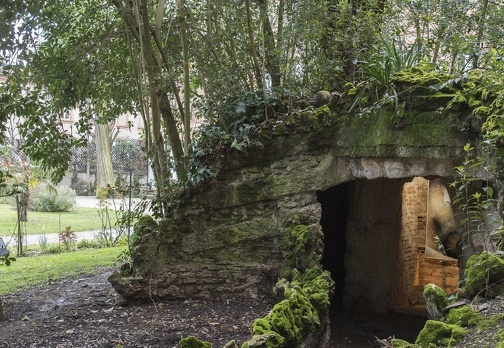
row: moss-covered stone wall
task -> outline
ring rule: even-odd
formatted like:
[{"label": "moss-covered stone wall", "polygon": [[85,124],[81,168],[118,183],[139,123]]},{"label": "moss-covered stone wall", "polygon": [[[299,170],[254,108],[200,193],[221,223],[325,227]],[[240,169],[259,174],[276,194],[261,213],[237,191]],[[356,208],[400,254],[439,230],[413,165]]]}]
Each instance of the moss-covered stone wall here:
[{"label": "moss-covered stone wall", "polygon": [[[374,179],[382,180],[369,191],[369,199],[356,198],[349,232],[353,249],[348,252],[348,268],[361,269],[349,277],[350,291],[358,297],[349,299],[349,308],[368,301],[378,310],[386,310],[391,302],[390,294],[382,306],[377,304],[384,299],[375,295],[382,290],[386,293],[392,288],[373,289],[373,281],[385,283],[393,279],[382,274],[398,260],[397,253],[383,254],[382,249],[399,245],[401,180],[418,176],[451,176],[453,167],[461,162],[467,136],[454,126],[450,115],[437,112],[437,103],[423,102],[402,94],[400,114],[391,106],[364,116],[347,113],[344,100],[317,107],[309,103],[301,109],[288,109],[280,118],[270,120],[258,128],[248,147],[241,150],[229,148],[223,156],[214,158],[212,165],[218,176],[193,189],[185,191],[171,213],[159,222],[145,220],[136,229],[139,237],[132,249],[132,264],[112,276],[110,280],[118,292],[128,299],[169,299],[274,296],[273,289],[282,266],[283,256],[280,250],[280,244],[286,229],[301,224],[322,232],[320,224],[321,208],[315,192],[355,179],[364,186]],[[358,266],[359,261],[366,258],[376,267]]]}]

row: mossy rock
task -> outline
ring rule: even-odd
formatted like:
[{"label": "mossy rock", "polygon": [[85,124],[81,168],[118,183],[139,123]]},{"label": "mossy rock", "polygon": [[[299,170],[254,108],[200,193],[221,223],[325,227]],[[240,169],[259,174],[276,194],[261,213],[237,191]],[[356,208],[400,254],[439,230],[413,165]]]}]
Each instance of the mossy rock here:
[{"label": "mossy rock", "polygon": [[431,283],[432,284],[427,284],[424,288],[423,295],[426,301],[427,307],[428,312],[431,319],[439,319],[443,316],[441,311],[448,305],[448,301],[446,293],[443,289]]},{"label": "mossy rock", "polygon": [[443,347],[448,347],[457,341],[463,338],[466,334],[466,330],[458,325],[445,323],[443,322],[431,320],[427,320],[427,321],[423,329],[421,330],[415,343],[419,345],[423,348],[429,348],[431,343]]},{"label": "mossy rock", "polygon": [[292,271],[293,279],[291,283],[284,279],[277,284],[277,287],[283,288],[285,299],[275,305],[271,311],[266,317],[255,320],[252,325],[252,330],[253,338],[245,343],[242,347],[295,347],[300,345],[307,336],[316,332],[320,325],[320,320],[319,313],[327,311],[329,306],[329,299],[328,295],[331,290],[332,284],[328,272],[323,271],[319,268],[308,269],[304,274],[295,269]]},{"label": "mossy rock", "polygon": [[281,273],[281,277],[290,278],[289,273],[294,269],[298,269],[301,273],[315,265],[320,264],[323,248],[321,232],[314,226],[298,225],[290,229],[287,229],[280,245],[284,258],[284,269]]},{"label": "mossy rock", "polygon": [[420,346],[416,344],[413,344],[404,340],[400,339],[393,339],[391,343],[392,343],[392,347],[397,348],[419,348]]},{"label": "mossy rock", "polygon": [[464,273],[465,277],[465,283],[464,290],[471,296],[475,296],[479,294],[483,294],[488,286],[501,281],[504,279],[504,260],[500,257],[494,254],[484,252],[478,255],[473,255],[468,259]]},{"label": "mossy rock", "polygon": [[296,346],[300,344],[304,336],[315,331],[319,322],[317,312],[306,295],[300,287],[296,286],[289,290],[289,297],[275,305],[270,313],[266,317],[255,320],[252,326],[252,333],[255,335],[265,335],[275,333],[281,336],[285,341],[285,346]]},{"label": "mossy rock", "polygon": [[482,321],[482,316],[478,313],[468,306],[461,306],[463,307],[454,308],[449,311],[446,316],[446,323],[458,325],[464,327],[476,326]]},{"label": "mossy rock", "polygon": [[188,336],[190,337],[182,338],[179,343],[180,347],[181,348],[209,348],[213,347],[211,343],[206,341],[202,341],[198,339],[193,336]]},{"label": "mossy rock", "polygon": [[329,272],[322,270],[318,265],[307,270],[306,271],[303,276],[303,282],[302,289],[306,294],[314,308],[320,313],[327,311],[330,305],[330,299],[334,292],[334,283]]},{"label": "mossy rock", "polygon": [[135,233],[141,236],[144,235],[148,234],[152,232],[158,228],[158,223],[149,215],[143,215],[138,221],[135,225],[134,228],[134,233]]},{"label": "mossy rock", "polygon": [[444,82],[448,80],[447,75],[426,67],[414,67],[414,68],[403,70],[396,73],[392,76],[392,82],[398,85],[404,85],[409,86],[410,93],[413,89],[418,92],[427,92],[428,94],[432,94],[431,86],[439,85]]},{"label": "mossy rock", "polygon": [[283,337],[278,334],[274,332],[271,332],[263,334],[257,335],[253,335],[250,339],[242,344],[241,348],[279,348],[284,347],[284,341]]}]

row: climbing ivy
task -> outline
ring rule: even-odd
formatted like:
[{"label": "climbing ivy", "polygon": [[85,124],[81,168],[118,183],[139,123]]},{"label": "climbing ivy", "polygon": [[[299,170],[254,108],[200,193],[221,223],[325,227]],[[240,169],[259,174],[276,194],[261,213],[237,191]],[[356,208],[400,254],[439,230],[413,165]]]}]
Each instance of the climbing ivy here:
[{"label": "climbing ivy", "polygon": [[246,92],[240,96],[229,99],[221,108],[218,119],[200,127],[193,137],[194,140],[191,145],[192,150],[188,162],[188,173],[187,177],[189,184],[195,185],[216,176],[215,169],[211,167],[212,160],[216,157],[223,156],[226,150],[232,149],[243,151],[249,144],[252,138],[253,133],[262,122],[271,117],[272,109],[278,102],[275,96],[270,94],[266,95],[250,92]]}]

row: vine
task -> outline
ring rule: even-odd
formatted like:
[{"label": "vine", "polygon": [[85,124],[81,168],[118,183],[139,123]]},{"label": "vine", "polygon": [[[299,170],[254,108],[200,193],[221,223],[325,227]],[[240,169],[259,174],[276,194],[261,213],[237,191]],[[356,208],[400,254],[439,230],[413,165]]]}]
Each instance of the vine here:
[{"label": "vine", "polygon": [[484,164],[482,159],[474,154],[475,148],[468,144],[463,147],[466,154],[466,158],[462,164],[454,168],[457,178],[449,185],[456,189],[456,194],[452,202],[458,210],[459,221],[462,231],[461,235],[463,248],[471,247],[473,252],[476,250],[475,239],[480,235],[483,239],[483,247],[486,252],[496,252],[496,243],[500,243],[502,238],[503,228],[502,224],[497,222],[496,213],[497,202],[494,196],[494,186],[500,187],[500,183],[491,172],[490,168]]}]

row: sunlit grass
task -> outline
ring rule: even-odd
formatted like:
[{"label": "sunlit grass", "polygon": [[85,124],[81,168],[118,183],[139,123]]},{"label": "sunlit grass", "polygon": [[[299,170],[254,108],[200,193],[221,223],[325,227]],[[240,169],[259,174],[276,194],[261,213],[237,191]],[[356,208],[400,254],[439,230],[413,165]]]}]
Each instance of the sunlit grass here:
[{"label": "sunlit grass", "polygon": [[[97,208],[89,208],[78,207],[74,211],[58,213],[42,212],[35,212],[29,211],[27,216],[26,229],[26,234],[43,234],[56,233],[70,225],[73,232],[81,231],[96,230],[102,229],[102,222]],[[0,235],[12,235],[16,228],[17,213],[14,207],[8,204],[0,204]],[[116,216],[114,210],[109,210],[108,213],[112,224],[116,223]]]},{"label": "sunlit grass", "polygon": [[29,257],[20,257],[9,266],[0,265],[0,295],[11,294],[22,288],[44,284],[50,281],[56,281],[65,277],[88,273],[92,272],[99,268],[112,266],[117,263],[117,258],[126,248],[125,246],[117,247],[97,249],[85,249],[77,251],[58,254],[51,254]]}]

